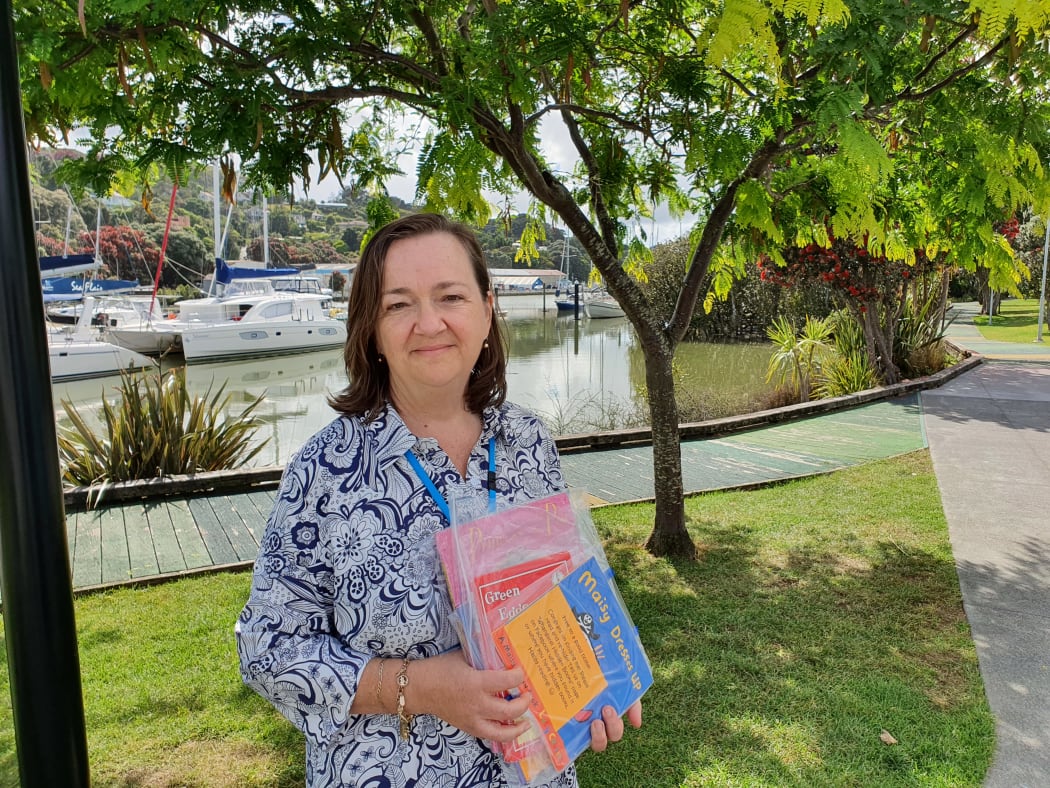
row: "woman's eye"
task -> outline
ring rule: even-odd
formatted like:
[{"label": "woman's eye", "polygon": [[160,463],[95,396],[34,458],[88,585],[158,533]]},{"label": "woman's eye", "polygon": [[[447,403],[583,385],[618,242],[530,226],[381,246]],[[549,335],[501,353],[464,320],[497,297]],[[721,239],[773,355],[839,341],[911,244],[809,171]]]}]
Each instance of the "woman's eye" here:
[{"label": "woman's eye", "polygon": [[407,307],[407,302],[392,302],[386,305],[386,311],[390,312],[398,311]]},{"label": "woman's eye", "polygon": [[465,300],[463,296],[459,294],[454,294],[450,293],[445,295],[444,298],[445,301],[453,302]]}]

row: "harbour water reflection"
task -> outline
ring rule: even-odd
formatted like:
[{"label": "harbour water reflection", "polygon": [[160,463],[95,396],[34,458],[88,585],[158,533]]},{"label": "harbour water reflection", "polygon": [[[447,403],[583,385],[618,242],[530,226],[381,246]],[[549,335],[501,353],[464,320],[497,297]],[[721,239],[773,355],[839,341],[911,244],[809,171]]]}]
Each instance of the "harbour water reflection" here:
[{"label": "harbour water reflection", "polygon": [[[508,398],[541,413],[555,432],[611,428],[627,413],[644,413],[645,407],[638,394],[644,380],[644,362],[631,325],[623,318],[599,320],[558,316],[551,293],[545,301],[541,295],[503,296],[500,300],[509,334]],[[340,349],[282,357],[186,366],[189,392],[200,395],[225,383],[231,398],[230,410],[237,413],[258,395],[265,398],[257,413],[264,424],[257,437],[269,439],[254,465],[282,464],[310,436],[334,417],[325,398],[347,385]],[[682,376],[698,398],[713,392],[720,398],[759,396],[766,388],[764,378],[770,350],[764,346],[692,343],[681,346],[676,361]],[[70,399],[87,418],[97,418],[103,397],[115,402],[120,378],[108,378],[53,385],[53,395],[58,423],[68,423],[60,403]]]}]

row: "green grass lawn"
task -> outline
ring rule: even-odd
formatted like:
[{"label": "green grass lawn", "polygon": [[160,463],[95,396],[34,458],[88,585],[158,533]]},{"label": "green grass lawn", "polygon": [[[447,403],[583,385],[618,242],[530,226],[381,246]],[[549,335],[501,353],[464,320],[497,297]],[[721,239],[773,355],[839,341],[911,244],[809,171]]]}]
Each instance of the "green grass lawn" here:
[{"label": "green grass lawn", "polygon": [[[650,531],[652,506],[636,505],[595,509],[594,516],[625,598],[654,666],[656,683],[645,698],[645,724],[603,755],[588,753],[578,763],[583,788],[659,788],[663,786],[979,786],[992,756],[994,731],[962,605],[939,494],[927,453],[923,452],[755,491],[708,494],[688,500],[689,526],[703,556],[695,563],[655,559],[638,547]],[[76,608],[92,776],[94,786],[302,786],[303,738],[261,699],[241,686],[231,628],[250,587],[247,573],[213,575],[147,588],[118,590],[77,599]],[[18,784],[5,663],[0,663],[0,786]],[[883,730],[899,743],[884,744]]]},{"label": "green grass lawn", "polygon": [[[1037,336],[1039,305],[1038,299],[1007,299],[1002,301],[999,315],[995,315],[990,326],[987,315],[981,315],[974,318],[974,322],[978,327],[983,337],[989,340],[1004,342],[1033,342]],[[1050,328],[1047,324],[1048,316],[1044,313],[1043,340],[1050,345]],[[1044,307],[1045,311],[1050,312],[1050,307]]]}]

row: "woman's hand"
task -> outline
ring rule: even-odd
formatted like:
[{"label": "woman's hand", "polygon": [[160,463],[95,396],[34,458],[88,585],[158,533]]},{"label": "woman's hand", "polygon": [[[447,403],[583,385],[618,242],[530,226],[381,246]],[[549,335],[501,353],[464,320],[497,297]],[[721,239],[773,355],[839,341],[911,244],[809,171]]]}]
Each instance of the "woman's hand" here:
[{"label": "woman's hand", "polygon": [[[591,749],[598,753],[605,750],[610,742],[618,741],[622,738],[624,730],[623,719],[617,714],[612,706],[605,706],[602,710],[601,718],[591,723]],[[642,711],[641,700],[634,703],[627,711],[625,716],[633,727],[640,728],[642,724]]]},{"label": "woman's hand", "polygon": [[480,738],[501,742],[512,741],[529,729],[529,721],[519,721],[528,709],[531,697],[527,694],[513,699],[503,698],[503,693],[513,690],[525,679],[522,669],[506,670],[476,670],[468,665],[460,649],[439,656],[409,663],[409,683],[406,689],[406,711],[413,714],[426,713],[433,714],[460,729]]}]

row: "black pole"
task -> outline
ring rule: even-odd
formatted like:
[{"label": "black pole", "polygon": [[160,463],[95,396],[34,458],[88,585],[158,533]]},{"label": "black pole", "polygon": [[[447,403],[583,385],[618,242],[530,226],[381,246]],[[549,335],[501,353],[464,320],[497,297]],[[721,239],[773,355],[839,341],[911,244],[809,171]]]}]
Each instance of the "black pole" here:
[{"label": "black pole", "polygon": [[19,769],[23,788],[79,788],[90,783],[71,584],[41,288],[35,246],[26,143],[10,0],[0,0],[0,457],[4,458],[0,482],[0,565],[5,636]]}]

